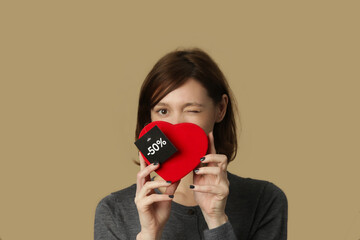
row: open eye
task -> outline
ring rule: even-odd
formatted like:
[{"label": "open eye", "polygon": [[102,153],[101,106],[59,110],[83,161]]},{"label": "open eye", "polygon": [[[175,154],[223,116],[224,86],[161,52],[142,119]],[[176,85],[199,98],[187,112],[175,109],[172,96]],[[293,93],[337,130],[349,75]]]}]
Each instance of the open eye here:
[{"label": "open eye", "polygon": [[168,112],[168,110],[166,109],[159,109],[157,112],[161,115],[166,115]]}]

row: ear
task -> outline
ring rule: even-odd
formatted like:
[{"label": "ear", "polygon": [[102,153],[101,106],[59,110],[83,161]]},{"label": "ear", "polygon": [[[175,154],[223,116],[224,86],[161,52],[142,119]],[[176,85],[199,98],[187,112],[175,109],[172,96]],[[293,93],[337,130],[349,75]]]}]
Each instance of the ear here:
[{"label": "ear", "polygon": [[217,104],[216,123],[218,123],[222,121],[226,113],[227,109],[228,102],[228,98],[227,94],[223,94],[222,97],[221,101]]}]

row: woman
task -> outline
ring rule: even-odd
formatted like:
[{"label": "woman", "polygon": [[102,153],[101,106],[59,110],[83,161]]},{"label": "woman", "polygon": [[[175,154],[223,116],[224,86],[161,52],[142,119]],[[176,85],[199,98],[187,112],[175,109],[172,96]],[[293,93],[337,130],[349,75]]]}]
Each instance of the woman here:
[{"label": "woman", "polygon": [[235,158],[237,147],[236,128],[233,101],[226,79],[217,65],[205,52],[199,49],[179,50],[168,53],[157,62],[146,78],[141,89],[139,101],[136,134],[136,140],[142,128],[151,121],[166,121],[173,124],[188,122],[196,124],[208,134],[209,142],[208,154],[201,158],[201,165],[176,183],[166,182],[159,176],[150,179],[150,174],[161,166],[157,162],[147,165],[139,153],[140,169],[137,175],[137,183],[120,191],[113,193],[101,200],[96,209],[95,224],[95,239],[258,239],[287,239],[287,199],[281,189],[269,182],[236,176],[227,171],[228,164]]}]

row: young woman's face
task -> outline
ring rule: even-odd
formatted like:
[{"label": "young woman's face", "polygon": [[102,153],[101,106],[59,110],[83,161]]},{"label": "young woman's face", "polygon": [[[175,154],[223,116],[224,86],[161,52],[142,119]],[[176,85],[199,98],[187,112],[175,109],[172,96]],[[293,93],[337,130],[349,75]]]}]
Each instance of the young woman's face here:
[{"label": "young woman's face", "polygon": [[166,95],[151,111],[151,121],[164,121],[175,124],[186,122],[194,123],[202,128],[207,134],[213,130],[215,122],[220,122],[225,114],[227,102],[227,98],[224,94],[222,103],[215,105],[212,99],[208,96],[207,91],[199,82],[191,78],[184,83],[183,85]]}]

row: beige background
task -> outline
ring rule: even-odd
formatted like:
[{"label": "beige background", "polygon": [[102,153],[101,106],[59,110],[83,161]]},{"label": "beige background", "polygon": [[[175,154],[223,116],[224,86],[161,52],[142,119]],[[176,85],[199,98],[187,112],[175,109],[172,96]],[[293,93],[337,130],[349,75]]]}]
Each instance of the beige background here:
[{"label": "beige background", "polygon": [[359,129],[359,53],[359,6],[358,1],[228,1],[220,3],[213,1],[146,1],[129,3],[124,1],[11,1],[0,1],[1,42],[0,101],[1,106],[0,149],[0,236],[1,240],[36,239],[92,239],[95,208],[99,200],[108,194],[134,183],[138,168],[130,160],[136,157],[136,149],[133,143],[139,87],[149,70],[162,55],[178,47],[201,47],[213,57],[227,77],[237,100],[243,128],[237,160],[229,165],[229,171],[242,176],[272,181],[286,192],[289,203],[289,239],[321,239],[334,240],[355,238],[360,215]]}]

